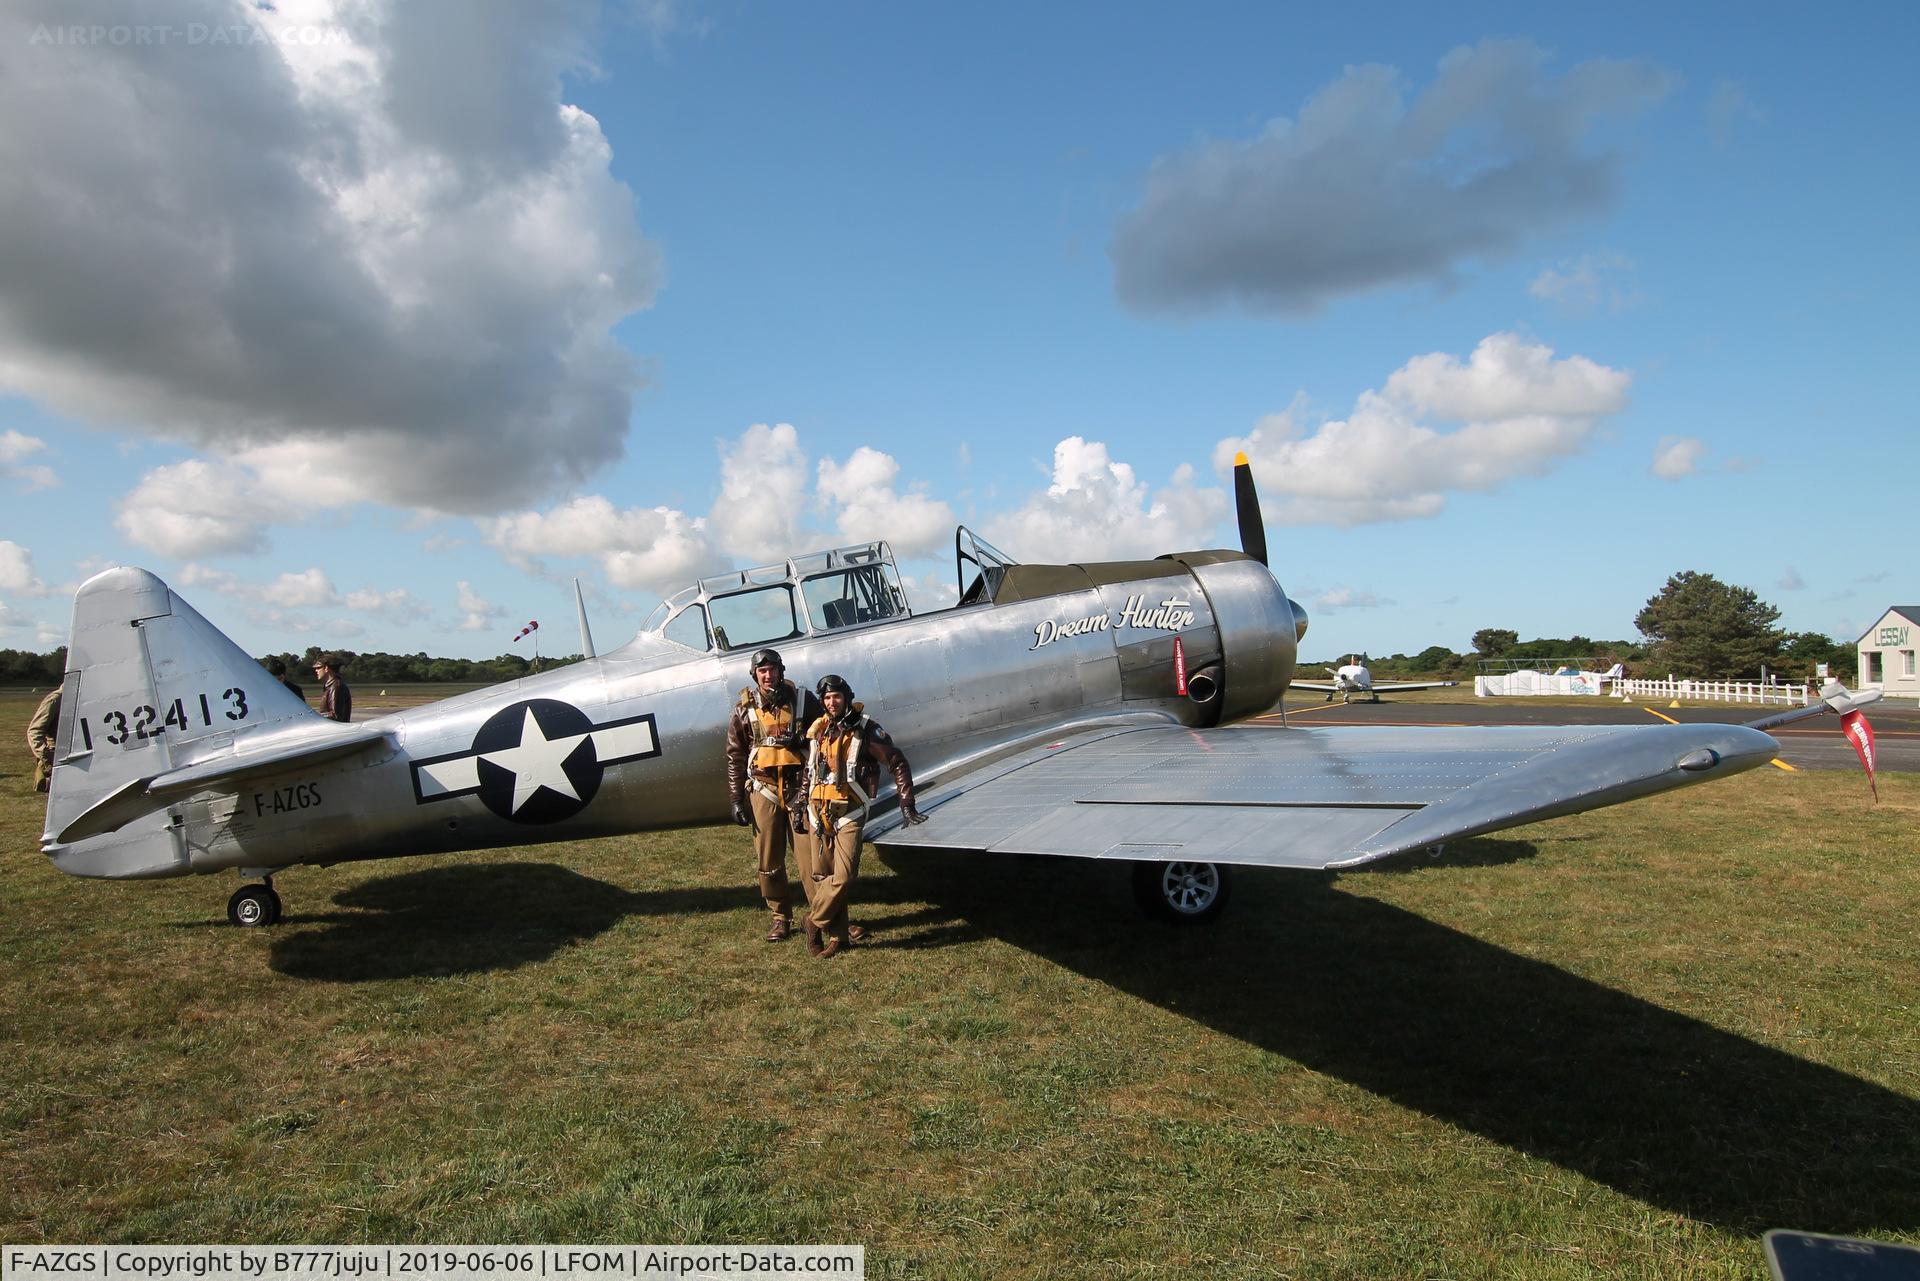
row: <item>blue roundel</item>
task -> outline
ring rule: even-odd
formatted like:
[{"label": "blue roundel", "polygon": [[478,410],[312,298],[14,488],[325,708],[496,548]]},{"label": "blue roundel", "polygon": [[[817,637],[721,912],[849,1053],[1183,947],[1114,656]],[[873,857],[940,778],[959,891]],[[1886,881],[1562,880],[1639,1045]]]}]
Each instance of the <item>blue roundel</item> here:
[{"label": "blue roundel", "polygon": [[557,822],[579,813],[595,796],[604,772],[596,751],[591,721],[579,708],[557,700],[535,699],[514,703],[491,716],[476,733],[472,750],[477,759],[479,797],[491,812],[516,822],[538,824]]}]

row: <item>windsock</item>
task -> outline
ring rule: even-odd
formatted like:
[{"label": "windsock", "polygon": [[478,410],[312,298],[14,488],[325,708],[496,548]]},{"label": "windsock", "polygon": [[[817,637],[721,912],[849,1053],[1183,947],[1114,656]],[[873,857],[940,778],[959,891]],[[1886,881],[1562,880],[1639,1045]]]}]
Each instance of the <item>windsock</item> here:
[{"label": "windsock", "polygon": [[538,631],[539,625],[538,620],[531,620],[512,639],[515,642],[533,632]]},{"label": "windsock", "polygon": [[1867,774],[1874,797],[1877,803],[1877,784],[1875,780],[1875,738],[1873,730],[1863,713],[1858,710],[1853,710],[1844,714],[1841,721],[1843,732],[1854,747]]}]

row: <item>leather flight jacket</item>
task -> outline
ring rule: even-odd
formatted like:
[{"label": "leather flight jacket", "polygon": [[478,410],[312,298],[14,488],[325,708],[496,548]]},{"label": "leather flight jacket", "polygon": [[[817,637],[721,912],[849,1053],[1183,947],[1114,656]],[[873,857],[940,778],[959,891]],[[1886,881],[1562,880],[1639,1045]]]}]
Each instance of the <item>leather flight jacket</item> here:
[{"label": "leather flight jacket", "polygon": [[764,695],[757,685],[741,690],[729,720],[726,743],[728,804],[744,804],[752,790],[796,813],[805,812],[804,764],[806,745],[803,728],[822,713],[819,703],[813,693],[799,690],[792,681],[783,679]]},{"label": "leather flight jacket", "polygon": [[808,767],[809,800],[817,816],[831,805],[845,805],[849,807],[835,826],[862,821],[879,786],[879,769],[884,765],[891,774],[902,811],[915,812],[913,779],[908,759],[900,752],[887,732],[876,722],[863,716],[862,705],[857,702],[836,721],[820,715],[810,726],[806,735],[811,744]]}]

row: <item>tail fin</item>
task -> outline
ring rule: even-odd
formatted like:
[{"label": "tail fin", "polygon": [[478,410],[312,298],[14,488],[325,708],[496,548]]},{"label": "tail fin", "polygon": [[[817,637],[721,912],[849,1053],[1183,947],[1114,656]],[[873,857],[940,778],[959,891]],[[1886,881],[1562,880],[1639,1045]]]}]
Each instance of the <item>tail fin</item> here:
[{"label": "tail fin", "polygon": [[237,734],[313,716],[303,702],[150,572],[124,567],[106,571],[85,582],[77,591],[43,845],[63,869],[79,874],[124,877],[165,876],[187,872],[188,854],[173,818],[163,809],[85,844],[60,847],[55,835],[117,795],[143,791],[152,778],[231,747]]}]

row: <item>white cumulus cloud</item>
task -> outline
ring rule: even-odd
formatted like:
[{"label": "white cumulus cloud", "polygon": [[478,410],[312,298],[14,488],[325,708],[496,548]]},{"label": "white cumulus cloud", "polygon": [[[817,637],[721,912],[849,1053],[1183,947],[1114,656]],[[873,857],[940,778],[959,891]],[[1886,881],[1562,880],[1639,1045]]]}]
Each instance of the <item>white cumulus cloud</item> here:
[{"label": "white cumulus cloud", "polygon": [[1448,281],[1466,260],[1510,255],[1537,233],[1610,208],[1620,183],[1618,157],[1592,141],[1601,121],[1636,114],[1661,101],[1677,83],[1671,74],[1645,61],[1591,60],[1554,76],[1548,53],[1525,40],[1487,40],[1443,56],[1434,80],[1410,102],[1394,67],[1356,66],[1305,102],[1295,119],[1275,119],[1250,140],[1212,140],[1152,164],[1139,206],[1118,220],[1110,251],[1121,302],[1138,311],[1188,311],[1226,304],[1261,312],[1309,314],[1338,297],[1391,284]]},{"label": "white cumulus cloud", "polygon": [[1631,376],[1579,356],[1556,358],[1551,348],[1503,332],[1484,339],[1465,363],[1444,352],[1415,357],[1390,376],[1383,390],[1362,392],[1349,416],[1308,429],[1297,406],[1262,420],[1248,436],[1223,439],[1213,452],[1216,470],[1225,473],[1237,451],[1249,454],[1268,522],[1285,524],[1330,523],[1344,526],[1433,516],[1443,509],[1450,491],[1490,492],[1519,477],[1544,474],[1585,445],[1597,420],[1624,407]]},{"label": "white cumulus cloud", "polygon": [[52,594],[52,590],[38,577],[33,567],[31,550],[9,540],[0,539],[0,590],[12,595],[26,597],[40,597]]},{"label": "white cumulus cloud", "polygon": [[802,537],[801,516],[808,502],[809,462],[792,423],[751,425],[737,441],[721,450],[721,493],[708,519],[708,528],[717,546],[729,554],[757,562],[776,560],[822,540],[815,536]]},{"label": "white cumulus cloud", "polygon": [[1014,557],[1052,562],[1085,562],[1140,558],[1206,546],[1229,508],[1223,491],[1196,486],[1191,465],[1180,466],[1167,486],[1155,491],[1137,477],[1132,465],[1112,458],[1106,444],[1073,435],[1055,444],[1050,486],[1032,496],[1017,510],[988,519],[984,536]]},{"label": "white cumulus cloud", "polygon": [[491,629],[505,614],[505,609],[487,600],[476,592],[469,581],[461,580],[457,582],[456,606],[463,616],[458,630],[469,631],[479,631]]},{"label": "white cumulus cloud", "polygon": [[[451,2],[182,0],[167,11],[170,28],[262,30],[268,37],[211,48],[30,40],[35,28],[150,26],[152,13],[132,0],[24,0],[8,17],[0,118],[35,124],[0,132],[0,385],[67,415],[191,445],[219,457],[270,444],[305,464],[320,506],[339,499],[327,487],[351,480],[359,498],[449,512],[493,512],[577,482],[622,453],[639,367],[610,334],[617,321],[652,302],[664,276],[658,249],[639,231],[631,192],[610,173],[611,148],[596,119],[563,101],[562,78],[590,66],[593,5],[497,6],[482,18]],[[258,545],[257,530],[201,512],[172,524],[149,512],[127,516],[146,542],[207,550]],[[289,25],[322,33],[312,43],[271,38]]]},{"label": "white cumulus cloud", "polygon": [[887,539],[897,557],[908,558],[933,554],[950,542],[958,519],[948,503],[930,498],[922,487],[899,493],[895,484],[900,468],[892,455],[861,445],[841,464],[825,458],[818,463],[818,495],[823,505],[837,508],[836,524],[842,539],[849,543]]},{"label": "white cumulus cloud", "polygon": [[413,621],[428,617],[431,611],[425,602],[406,589],[398,588],[382,591],[368,588],[347,593],[343,601],[347,608],[365,614],[371,614],[395,623]]},{"label": "white cumulus cloud", "polygon": [[316,567],[297,572],[284,572],[259,591],[259,598],[272,605],[283,608],[326,608],[340,604],[340,597],[327,575]]},{"label": "white cumulus cloud", "polygon": [[485,540],[523,568],[534,568],[539,557],[596,557],[610,582],[619,587],[667,593],[723,566],[724,560],[708,539],[704,521],[667,507],[619,509],[603,495],[577,497],[544,512],[527,511],[480,522]]},{"label": "white cumulus cloud", "polygon": [[29,491],[57,486],[60,480],[50,466],[23,461],[32,455],[47,450],[44,440],[10,429],[0,433],[0,477],[14,481],[18,488]]},{"label": "white cumulus cloud", "polygon": [[193,458],[150,470],[116,506],[115,526],[133,543],[165,555],[180,558],[255,551],[266,547],[266,526],[290,514],[250,471],[240,464]]},{"label": "white cumulus cloud", "polygon": [[1668,435],[1661,438],[1655,446],[1650,469],[1655,476],[1668,480],[1676,480],[1695,474],[1705,451],[1705,443],[1696,437]]},{"label": "white cumulus cloud", "polygon": [[[544,510],[530,510],[478,521],[485,541],[522,569],[539,572],[542,557],[592,557],[613,586],[665,594],[738,561],[762,564],[829,544],[888,539],[901,559],[938,551],[950,538],[957,519],[950,505],[927,496],[924,485],[900,486],[898,460],[883,452],[861,445],[843,462],[823,458],[814,472],[793,424],[753,424],[721,448],[720,491],[707,515],[698,516],[669,507],[621,508],[603,494],[581,495]],[[810,510],[833,519],[835,534],[811,529],[802,520]]]}]

